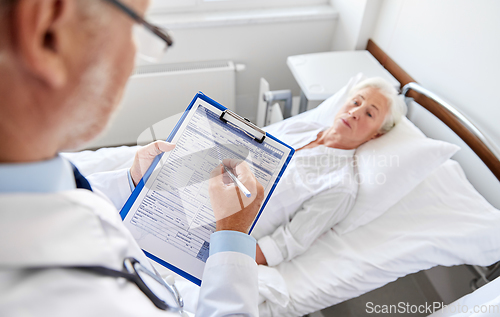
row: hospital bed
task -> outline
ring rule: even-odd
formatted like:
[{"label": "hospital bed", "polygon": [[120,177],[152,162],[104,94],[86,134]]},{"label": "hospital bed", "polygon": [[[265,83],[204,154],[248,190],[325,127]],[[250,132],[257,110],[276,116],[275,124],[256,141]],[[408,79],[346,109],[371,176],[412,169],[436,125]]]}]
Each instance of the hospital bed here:
[{"label": "hospital bed", "polygon": [[[465,264],[483,267],[491,265],[500,260],[500,210],[500,199],[496,193],[500,192],[500,156],[497,148],[461,114],[428,91],[416,84],[406,85],[415,81],[370,40],[367,50],[401,83],[404,93],[415,100],[410,100],[408,117],[426,136],[456,144],[462,148],[459,152],[436,168],[413,188],[377,218],[349,232],[341,234],[334,230],[325,233],[303,254],[289,262],[285,262],[275,267],[259,266],[260,316],[301,316],[361,295],[391,282],[403,276],[440,265],[449,266]],[[123,147],[68,154],[69,158],[78,166],[84,175],[131,166],[136,147]],[[335,105],[360,78],[356,76],[339,92],[314,109],[287,120],[328,118],[325,113],[333,114]],[[278,123],[268,128],[271,132],[279,130]],[[185,288],[196,288],[186,283]]]}]

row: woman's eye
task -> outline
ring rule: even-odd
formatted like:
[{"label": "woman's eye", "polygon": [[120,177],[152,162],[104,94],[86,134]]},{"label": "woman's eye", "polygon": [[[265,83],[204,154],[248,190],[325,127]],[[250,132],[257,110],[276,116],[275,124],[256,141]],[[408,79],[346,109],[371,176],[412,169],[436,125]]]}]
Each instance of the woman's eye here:
[{"label": "woman's eye", "polygon": [[367,114],[371,119],[372,115],[372,114],[368,112],[367,111]]},{"label": "woman's eye", "polygon": [[359,104],[355,99],[353,102],[354,105],[358,106]]}]

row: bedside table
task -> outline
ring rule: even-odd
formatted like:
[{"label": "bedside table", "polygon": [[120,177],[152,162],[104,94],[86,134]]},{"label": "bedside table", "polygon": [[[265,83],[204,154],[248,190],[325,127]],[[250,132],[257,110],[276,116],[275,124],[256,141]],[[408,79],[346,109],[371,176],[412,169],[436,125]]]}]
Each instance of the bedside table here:
[{"label": "bedside table", "polygon": [[395,88],[399,90],[400,86],[399,82],[367,51],[338,51],[334,52],[329,52],[290,56],[287,59],[287,64],[301,89],[301,95],[299,113],[315,107],[323,101],[334,94],[346,84],[350,78],[360,72],[369,77],[381,77],[393,84]]}]

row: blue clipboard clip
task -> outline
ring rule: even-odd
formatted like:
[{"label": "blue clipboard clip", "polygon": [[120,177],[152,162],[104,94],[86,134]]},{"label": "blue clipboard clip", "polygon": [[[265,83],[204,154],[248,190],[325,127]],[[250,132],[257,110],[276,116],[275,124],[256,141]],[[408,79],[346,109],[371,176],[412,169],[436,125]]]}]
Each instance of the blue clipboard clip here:
[{"label": "blue clipboard clip", "polygon": [[224,123],[229,124],[236,128],[240,130],[256,141],[261,144],[265,139],[267,133],[257,126],[252,123],[247,119],[240,116],[230,110],[226,109],[221,113],[220,118]]}]

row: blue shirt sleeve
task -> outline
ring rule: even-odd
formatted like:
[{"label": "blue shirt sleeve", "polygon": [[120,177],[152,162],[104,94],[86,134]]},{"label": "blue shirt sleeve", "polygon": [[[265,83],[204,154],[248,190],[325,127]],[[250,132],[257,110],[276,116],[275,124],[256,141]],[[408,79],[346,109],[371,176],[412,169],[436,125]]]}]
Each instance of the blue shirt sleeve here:
[{"label": "blue shirt sleeve", "polygon": [[250,256],[251,258],[255,259],[256,251],[256,240],[251,236],[247,234],[240,232],[236,231],[222,230],[224,231],[219,231],[212,234],[210,240],[209,256],[221,252],[230,251],[243,253]]}]

